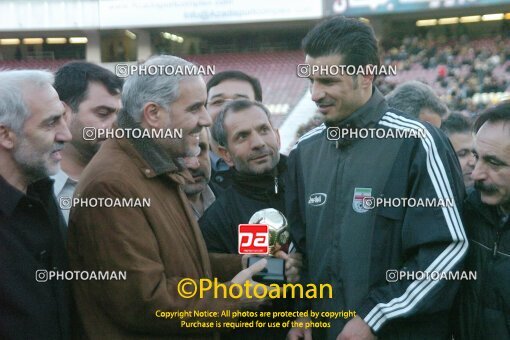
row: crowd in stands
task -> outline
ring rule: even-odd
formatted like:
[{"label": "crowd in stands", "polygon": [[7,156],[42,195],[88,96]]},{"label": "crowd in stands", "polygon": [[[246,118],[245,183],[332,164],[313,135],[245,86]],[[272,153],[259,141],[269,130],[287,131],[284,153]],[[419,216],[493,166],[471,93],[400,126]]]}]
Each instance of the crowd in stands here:
[{"label": "crowd in stands", "polygon": [[433,87],[451,110],[460,111],[466,111],[473,114],[484,108],[487,102],[473,100],[474,94],[479,93],[504,92],[510,90],[510,37],[497,36],[493,38],[471,39],[464,35],[457,39],[448,39],[444,36],[423,38],[413,37],[405,37],[400,46],[387,49],[382,59],[384,64],[396,64],[398,68],[397,76],[379,80],[380,89],[385,94],[392,90],[396,84],[412,79],[423,81]]}]

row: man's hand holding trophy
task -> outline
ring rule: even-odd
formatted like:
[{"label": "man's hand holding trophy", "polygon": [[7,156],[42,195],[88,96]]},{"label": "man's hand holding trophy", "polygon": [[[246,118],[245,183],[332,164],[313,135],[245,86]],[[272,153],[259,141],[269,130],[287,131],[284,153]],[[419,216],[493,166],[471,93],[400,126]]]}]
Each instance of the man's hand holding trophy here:
[{"label": "man's hand holding trophy", "polygon": [[274,283],[278,284],[289,283],[294,283],[299,281],[299,273],[302,266],[302,255],[298,253],[292,252],[292,246],[286,217],[278,210],[272,208],[268,208],[257,211],[249,220],[249,224],[258,224],[267,225],[268,231],[269,252],[268,256],[252,256],[248,257],[248,268],[262,259],[267,259],[267,264],[264,269],[253,276],[253,280],[261,283],[268,284]]}]

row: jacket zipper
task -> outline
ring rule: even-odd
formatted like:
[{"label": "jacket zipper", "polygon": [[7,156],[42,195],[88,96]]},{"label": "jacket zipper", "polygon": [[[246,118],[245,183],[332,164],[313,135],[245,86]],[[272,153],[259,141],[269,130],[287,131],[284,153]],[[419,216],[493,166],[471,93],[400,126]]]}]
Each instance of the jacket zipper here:
[{"label": "jacket zipper", "polygon": [[496,233],[496,238],[494,242],[493,255],[494,259],[495,258],[497,257],[497,253],[499,242],[500,242],[501,234],[500,230],[497,230]]},{"label": "jacket zipper", "polygon": [[274,178],[274,190],[275,194],[278,194],[278,178],[276,175]]}]

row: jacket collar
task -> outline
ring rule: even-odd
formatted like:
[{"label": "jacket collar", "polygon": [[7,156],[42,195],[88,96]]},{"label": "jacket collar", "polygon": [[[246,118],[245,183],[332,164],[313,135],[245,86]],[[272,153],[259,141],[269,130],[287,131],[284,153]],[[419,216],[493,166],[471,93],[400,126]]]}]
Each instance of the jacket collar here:
[{"label": "jacket collar", "polygon": [[228,164],[219,156],[211,150],[210,149],[209,154],[212,170],[217,172],[224,171],[228,171],[230,168]]},{"label": "jacket collar", "polygon": [[[327,122],[324,124],[328,127],[338,127],[341,129],[346,129],[355,130],[357,129],[375,126],[389,108],[389,107],[384,97],[378,89],[374,85],[372,88],[372,95],[368,101],[349,116],[340,122]],[[355,138],[346,138],[336,141],[337,146],[350,144]]]},{"label": "jacket collar", "polygon": [[467,203],[465,209],[472,209],[489,221],[490,225],[494,226],[497,228],[510,228],[510,221],[508,218],[505,222],[503,213],[499,210],[497,206],[489,205],[482,202],[480,192],[473,188],[471,188],[467,195],[466,202]]},{"label": "jacket collar", "polygon": [[0,196],[0,210],[8,216],[12,215],[17,205],[24,195],[23,193],[12,186],[0,175],[0,192],[2,193]]},{"label": "jacket collar", "polygon": [[[280,160],[275,170],[268,173],[260,175],[251,175],[239,173],[234,167],[233,170],[233,187],[242,194],[251,198],[264,201],[270,198],[284,193],[284,185],[283,181],[284,174],[287,168],[287,157],[280,154]],[[279,189],[275,193],[275,186]]]},{"label": "jacket collar", "polygon": [[0,177],[0,191],[3,195],[0,195],[0,211],[1,211],[8,216],[11,216],[21,200],[25,196],[37,198],[42,200],[52,196],[52,192],[53,180],[47,177],[28,185],[26,195],[14,187],[1,176]]},{"label": "jacket collar", "polygon": [[[183,172],[184,177],[188,177],[192,178],[188,171],[178,162],[175,159],[171,154],[158,144],[154,142],[151,138],[125,138],[117,140],[120,146],[130,157],[136,164],[142,173],[148,178],[155,177],[164,174],[174,174],[179,172]],[[140,124],[135,122],[130,115],[125,112],[119,115],[118,124],[119,128],[143,129]]]}]

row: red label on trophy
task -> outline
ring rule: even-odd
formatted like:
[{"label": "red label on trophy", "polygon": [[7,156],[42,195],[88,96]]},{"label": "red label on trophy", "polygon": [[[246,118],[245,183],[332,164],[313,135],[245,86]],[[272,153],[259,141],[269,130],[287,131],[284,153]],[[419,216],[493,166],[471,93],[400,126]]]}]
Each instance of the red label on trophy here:
[{"label": "red label on trophy", "polygon": [[239,224],[238,241],[238,248],[239,254],[269,254],[269,227],[265,224]]}]

